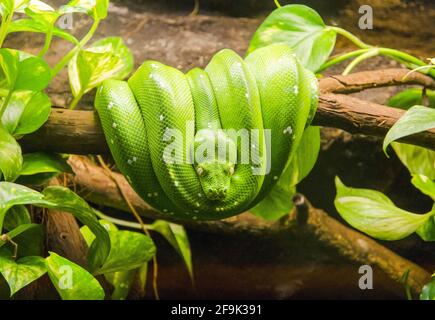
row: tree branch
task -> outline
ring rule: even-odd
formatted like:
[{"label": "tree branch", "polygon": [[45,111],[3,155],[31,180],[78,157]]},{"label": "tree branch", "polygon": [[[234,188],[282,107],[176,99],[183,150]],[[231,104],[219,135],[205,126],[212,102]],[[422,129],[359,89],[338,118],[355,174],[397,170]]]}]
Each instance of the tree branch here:
[{"label": "tree branch", "polygon": [[[405,271],[410,270],[408,283],[416,294],[420,292],[423,285],[430,280],[430,274],[419,266],[399,256],[368,237],[341,224],[322,210],[314,208],[303,195],[298,195],[294,199],[296,209],[288,216],[277,222],[268,222],[248,213],[217,221],[179,221],[171,217],[165,217],[166,220],[182,224],[189,228],[216,234],[239,235],[251,236],[270,239],[282,239],[282,237],[301,244],[314,239],[320,244],[324,244],[342,256],[362,264],[367,264],[380,269],[392,279],[396,281],[400,280]],[[107,171],[93,163],[89,158],[81,156],[70,156],[69,163],[73,169],[75,175],[71,178],[74,184],[79,186],[77,192],[91,203],[130,212],[119,189],[112,178],[115,178],[119,186],[128,197],[130,202],[139,213],[149,218],[158,219],[164,218],[149,206],[135,193],[121,174],[113,172],[110,176]]]},{"label": "tree branch", "polygon": [[[313,122],[314,125],[318,125],[339,128],[354,133],[383,137],[395,122],[403,115],[405,111],[335,93],[349,93],[371,88],[404,84],[416,84],[435,89],[435,80],[417,72],[412,73],[404,79],[403,78],[409,71],[405,69],[389,69],[384,70],[357,73],[346,76],[334,76],[325,78],[320,81],[321,94],[319,100],[319,106]],[[105,154],[109,151],[99,120],[93,111],[76,111],[54,108],[46,124],[36,132],[23,138],[20,142],[25,152],[40,151],[49,151],[74,154]],[[421,146],[435,150],[435,130],[434,129],[406,137],[399,141]]]}]

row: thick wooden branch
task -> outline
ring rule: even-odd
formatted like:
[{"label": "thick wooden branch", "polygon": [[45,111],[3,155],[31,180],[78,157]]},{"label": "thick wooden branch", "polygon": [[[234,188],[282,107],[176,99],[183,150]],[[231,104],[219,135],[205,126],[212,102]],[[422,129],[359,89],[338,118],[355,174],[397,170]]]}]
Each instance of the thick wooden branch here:
[{"label": "thick wooden branch", "polygon": [[[223,220],[207,222],[195,221],[186,221],[182,222],[172,219],[168,219],[174,222],[184,224],[187,228],[218,234],[241,235],[272,239],[286,239],[302,244],[314,240],[320,244],[325,245],[349,260],[363,264],[368,264],[381,270],[393,280],[398,281],[406,270],[410,271],[408,282],[414,292],[420,292],[421,288],[430,278],[430,274],[419,266],[399,256],[368,237],[341,224],[322,210],[312,207],[303,196],[299,195],[294,200],[296,208],[292,214],[278,222],[268,222],[247,213]],[[117,173],[110,173],[95,164],[88,158],[80,156],[71,156],[69,162],[75,174],[71,179],[78,188],[77,192],[90,202],[95,204],[118,209],[128,212],[128,207],[119,189],[127,196],[130,202],[141,215],[154,219],[162,217],[141,199],[131,188],[123,176]],[[113,179],[117,181],[118,187]]]},{"label": "thick wooden branch", "polygon": [[[350,93],[370,88],[403,84],[416,84],[435,89],[435,80],[416,72],[409,75],[404,79],[408,69],[389,69],[384,70],[357,73],[346,76],[333,76],[320,80],[321,93],[319,100],[319,106],[313,122],[316,125],[339,128],[350,132],[383,137],[392,125],[403,115],[404,111],[399,109],[389,107],[336,93]],[[20,142],[25,152],[38,151],[50,151],[74,154],[104,154],[109,152],[98,118],[93,111],[76,111],[54,108],[47,123],[35,133],[24,137]],[[402,142],[418,145],[435,150],[435,129],[403,138]]]}]

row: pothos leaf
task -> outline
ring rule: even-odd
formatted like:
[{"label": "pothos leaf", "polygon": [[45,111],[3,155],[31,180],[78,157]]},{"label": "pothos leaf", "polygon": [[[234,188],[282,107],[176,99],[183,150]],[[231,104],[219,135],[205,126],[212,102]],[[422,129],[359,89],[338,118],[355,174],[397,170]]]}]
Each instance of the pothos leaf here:
[{"label": "pothos leaf", "polygon": [[131,53],[120,38],[113,37],[101,40],[88,49],[79,51],[77,55],[70,61],[68,70],[70,83],[71,88],[74,96],[78,96],[87,92],[101,84],[104,80],[111,79],[122,79],[131,72],[133,65],[133,59]]},{"label": "pothos leaf", "polygon": [[68,13],[85,13],[95,19],[101,20],[106,18],[108,10],[109,0],[72,0],[66,5],[61,7],[59,11],[63,14]]},{"label": "pothos leaf", "polygon": [[[403,91],[395,95],[389,99],[387,104],[390,106],[403,109],[408,109],[413,106],[418,105],[423,105],[423,90],[419,88],[412,88]],[[435,107],[435,91],[430,90],[426,90],[426,94],[429,101],[429,107]]]},{"label": "pothos leaf", "polygon": [[18,206],[14,206],[8,210],[4,220],[4,226],[3,224],[4,229],[11,231],[21,225],[28,224],[32,223],[31,222],[31,218],[29,213],[27,209],[24,205],[16,205]]},{"label": "pothos leaf", "polygon": [[432,280],[424,286],[420,295],[420,300],[435,300],[435,278],[432,278]]},{"label": "pothos leaf", "polygon": [[3,276],[7,282],[10,288],[10,295],[13,295],[22,288],[26,286],[39,278],[47,272],[47,269],[44,258],[37,256],[29,256],[21,258],[16,261],[12,259],[9,250],[2,249],[0,252],[0,272]]},{"label": "pothos leaf", "polygon": [[[7,233],[7,236],[14,241],[17,245],[17,256],[20,257],[37,255],[41,255],[42,244],[43,236],[43,232],[42,225],[38,224],[26,223],[28,224],[22,224],[13,229]],[[4,247],[7,242],[0,241],[0,247]],[[7,213],[10,215],[11,211]]]},{"label": "pothos leaf", "polygon": [[60,256],[51,251],[46,259],[48,270],[48,274],[57,291],[63,300],[103,300],[105,295],[104,290],[96,279],[87,271],[78,265]]},{"label": "pothos leaf", "polygon": [[411,179],[412,184],[422,192],[430,197],[434,200],[435,200],[435,182],[431,179],[423,175],[419,174],[414,174],[412,180]]},{"label": "pothos leaf", "polygon": [[392,145],[393,148],[401,162],[407,167],[411,174],[421,174],[431,179],[435,179],[435,151],[434,151],[421,147],[403,143],[393,142]]},{"label": "pothos leaf", "polygon": [[[12,136],[0,125],[0,177],[2,173],[5,181],[14,181],[18,176],[21,169],[23,160],[20,146]],[[0,203],[0,211],[1,209],[1,202]],[[1,200],[1,195],[0,199]]]},{"label": "pothos leaf", "polygon": [[273,43],[286,43],[293,49],[296,55],[304,66],[312,71],[316,71],[329,57],[334,47],[336,38],[336,32],[327,27],[318,13],[305,5],[291,5],[283,6],[275,10],[267,17],[254,34],[249,46],[248,54],[258,48],[266,46]]},{"label": "pothos leaf", "polygon": [[430,108],[422,106],[413,106],[392,126],[385,137],[383,144],[383,148],[385,152],[389,144],[394,141],[403,137],[427,130],[435,127],[435,109]]},{"label": "pothos leaf", "polygon": [[1,121],[3,125],[8,131],[8,132],[17,137],[26,134],[34,132],[44,124],[48,118],[51,110],[51,103],[49,98],[44,92],[26,91],[15,91],[12,95],[7,108],[4,113]]},{"label": "pothos leaf", "polygon": [[398,240],[408,236],[427,223],[435,213],[435,210],[425,214],[414,214],[396,207],[390,199],[380,192],[367,189],[348,188],[336,176],[336,182],[337,194],[334,202],[337,210],[344,220],[357,229],[375,238],[383,240]]},{"label": "pothos leaf", "polygon": [[[46,26],[39,21],[34,20],[30,19],[18,19],[13,21],[10,25],[8,29],[8,33],[21,32],[25,32],[46,33]],[[72,35],[65,31],[59,28],[55,27],[53,29],[53,35],[68,41],[78,46],[79,41]]]}]

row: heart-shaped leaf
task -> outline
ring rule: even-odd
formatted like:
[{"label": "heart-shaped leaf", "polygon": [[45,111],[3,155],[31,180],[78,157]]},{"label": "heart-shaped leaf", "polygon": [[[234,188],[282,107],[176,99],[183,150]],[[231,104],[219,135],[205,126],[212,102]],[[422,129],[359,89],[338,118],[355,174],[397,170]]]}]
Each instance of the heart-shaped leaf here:
[{"label": "heart-shaped leaf", "polygon": [[22,288],[26,286],[39,278],[47,272],[47,269],[44,258],[37,256],[29,256],[21,258],[16,261],[12,259],[9,250],[4,250],[4,249],[0,251],[0,272],[8,283],[10,290],[10,295],[13,295]]},{"label": "heart-shaped leaf", "polygon": [[432,279],[432,280],[423,287],[420,296],[420,300],[435,300],[435,278]]},{"label": "heart-shaped leaf", "polygon": [[75,216],[80,221],[89,227],[96,236],[96,239],[90,247],[88,257],[90,271],[92,272],[104,264],[110,252],[110,239],[108,234],[104,227],[102,227],[98,221],[92,208],[90,208],[86,201],[67,188],[56,186],[48,187],[43,191],[45,201],[47,201],[50,205],[44,205],[53,209],[62,210],[69,212]]},{"label": "heart-shaped leaf", "polygon": [[435,200],[435,182],[431,179],[426,176],[419,174],[414,174],[412,180],[411,179],[412,184],[422,192],[430,197],[434,200]]},{"label": "heart-shaped leaf", "polygon": [[133,61],[132,54],[120,38],[113,37],[100,40],[88,49],[79,51],[77,55],[70,61],[68,69],[70,84],[74,97],[82,95],[101,84],[104,80],[111,79],[122,79],[130,73],[133,67]]},{"label": "heart-shaped leaf", "polygon": [[60,256],[51,251],[49,257],[46,258],[46,262],[48,269],[48,274],[55,288],[63,300],[103,300],[105,295],[104,291],[99,283],[91,274],[81,267],[74,263]]},{"label": "heart-shaped leaf", "polygon": [[[423,90],[418,88],[412,88],[403,91],[395,95],[389,99],[387,104],[390,106],[403,109],[408,109],[413,106],[418,105],[423,105],[424,99]],[[429,107],[435,107],[435,91],[430,90],[426,90],[426,95],[428,99],[429,103]]]},{"label": "heart-shaped leaf", "polygon": [[58,10],[63,14],[68,13],[85,13],[95,19],[101,20],[106,18],[108,10],[109,0],[71,0],[67,5],[63,6]]},{"label": "heart-shaped leaf", "polygon": [[323,20],[315,10],[303,5],[286,5],[275,10],[267,17],[254,34],[249,46],[248,53],[273,43],[285,43],[294,49],[295,54],[304,66],[312,71],[316,71],[329,57],[334,47],[336,38],[336,32],[324,24]]},{"label": "heart-shaped leaf", "polygon": [[337,194],[334,202],[337,210],[344,220],[357,229],[375,238],[383,240],[398,240],[407,237],[421,227],[431,219],[435,213],[435,210],[425,214],[414,214],[396,207],[390,199],[380,192],[366,189],[347,188],[337,176],[336,181]]},{"label": "heart-shaped leaf", "polygon": [[6,214],[4,221],[3,228],[10,231],[20,226],[20,225],[29,224],[31,223],[31,218],[29,213],[27,209],[24,205],[16,205],[9,209]]},{"label": "heart-shaped leaf", "polygon": [[408,144],[393,142],[392,146],[398,157],[405,166],[407,167],[411,174],[421,174],[431,179],[435,179],[435,151],[430,150],[425,148]]},{"label": "heart-shaped leaf", "polygon": [[[30,19],[18,19],[13,21],[10,25],[8,29],[8,33],[21,32],[29,32],[42,33],[46,33],[46,26],[39,21],[34,20]],[[57,27],[53,27],[53,35],[68,41],[78,46],[79,41],[72,35],[65,31]]]},{"label": "heart-shaped leaf", "polygon": [[[2,173],[5,181],[14,181],[18,176],[21,169],[23,160],[20,146],[12,136],[0,125],[0,177]],[[0,210],[1,208],[1,201],[0,203]]]},{"label": "heart-shaped leaf", "polygon": [[3,125],[8,131],[10,133],[17,137],[34,132],[44,124],[48,118],[51,110],[51,103],[49,98],[45,93],[30,91],[14,91],[11,98],[1,120]]},{"label": "heart-shaped leaf", "polygon": [[422,106],[413,106],[392,126],[385,137],[383,144],[383,148],[385,152],[389,144],[394,141],[403,137],[407,136],[430,129],[435,128],[435,109],[430,108]]},{"label": "heart-shaped leaf", "polygon": [[93,273],[96,274],[103,274],[129,270],[137,268],[144,264],[146,262],[152,259],[156,252],[155,246],[152,240],[147,236],[140,233],[128,231],[109,231],[111,246],[110,254],[102,267]]}]

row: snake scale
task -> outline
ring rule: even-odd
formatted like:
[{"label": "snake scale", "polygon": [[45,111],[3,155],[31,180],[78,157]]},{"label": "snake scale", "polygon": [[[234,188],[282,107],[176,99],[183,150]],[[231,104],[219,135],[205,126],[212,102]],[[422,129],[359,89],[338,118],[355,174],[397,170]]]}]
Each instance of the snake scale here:
[{"label": "snake scale", "polygon": [[216,220],[238,214],[251,208],[263,199],[276,183],[295,152],[304,130],[309,125],[317,107],[318,83],[314,75],[300,64],[290,48],[284,44],[274,44],[256,50],[243,59],[233,51],[225,49],[215,54],[205,69],[195,68],[185,74],[178,70],[155,61],[145,61],[128,81],[106,80],[97,91],[95,103],[110,150],[118,167],[135,190],[146,202],[161,213],[180,219]]}]

